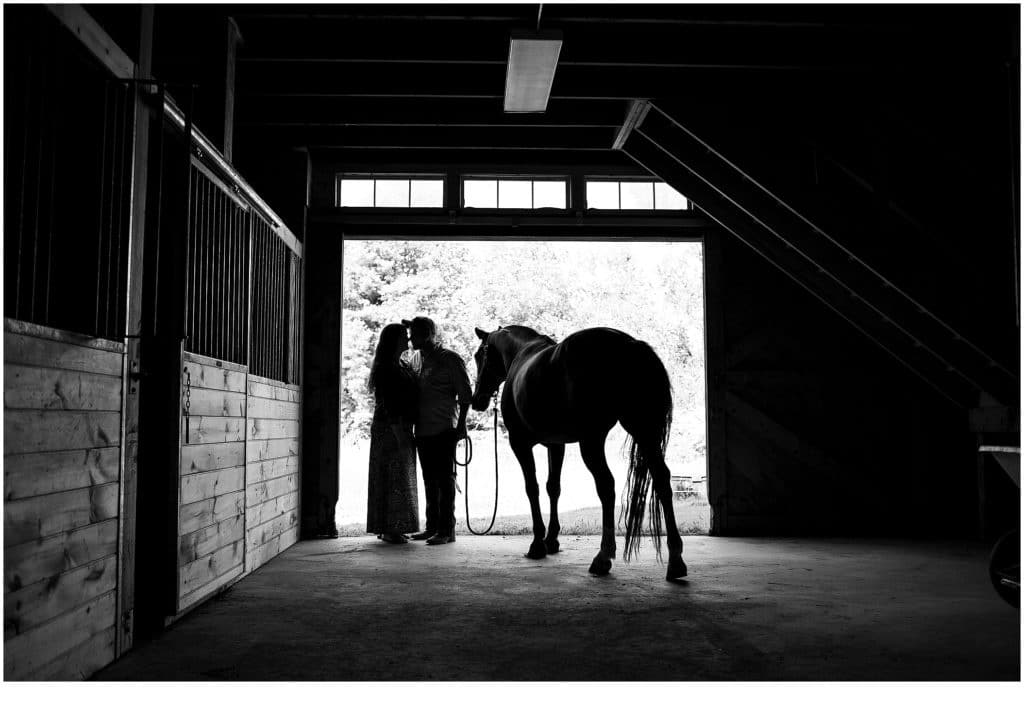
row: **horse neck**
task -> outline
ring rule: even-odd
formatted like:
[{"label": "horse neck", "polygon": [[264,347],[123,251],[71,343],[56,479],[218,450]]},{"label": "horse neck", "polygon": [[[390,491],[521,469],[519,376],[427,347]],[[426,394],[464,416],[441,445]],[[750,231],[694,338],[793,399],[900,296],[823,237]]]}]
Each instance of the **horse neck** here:
[{"label": "horse neck", "polygon": [[502,357],[506,373],[523,350],[534,347],[538,350],[546,344],[537,343],[545,337],[529,329],[522,327],[527,333],[520,332],[509,329],[507,333],[500,333],[494,340],[494,347]]}]

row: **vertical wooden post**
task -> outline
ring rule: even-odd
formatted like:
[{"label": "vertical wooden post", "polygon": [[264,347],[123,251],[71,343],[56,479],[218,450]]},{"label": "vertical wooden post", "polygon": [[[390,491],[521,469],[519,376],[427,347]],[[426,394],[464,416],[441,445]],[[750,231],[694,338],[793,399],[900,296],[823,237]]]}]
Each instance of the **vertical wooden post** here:
[{"label": "vertical wooden post", "polygon": [[707,486],[708,499],[711,506],[711,535],[719,535],[725,533],[728,527],[728,510],[726,408],[726,350],[724,340],[724,321],[725,317],[723,289],[725,284],[722,245],[725,232],[718,230],[704,236],[703,248],[704,268],[705,339],[707,462],[708,477]]},{"label": "vertical wooden post", "polygon": [[224,78],[224,110],[223,133],[223,145],[222,152],[225,159],[231,164],[233,156],[233,138],[235,94],[235,84],[237,49],[242,40],[240,31],[233,18],[228,17],[226,23],[225,71]]},{"label": "vertical wooden post", "polygon": [[[135,589],[135,565],[138,458],[139,404],[141,370],[140,344],[142,331],[144,242],[148,175],[150,109],[143,99],[148,86],[135,82],[134,87],[134,129],[132,185],[128,250],[126,354],[123,372],[122,408],[121,471],[119,507],[118,574],[118,605],[115,655],[119,657],[132,648]],[[136,81],[151,78],[153,26],[153,5],[142,5],[140,9],[139,60],[136,66]]]},{"label": "vertical wooden post", "polygon": [[301,538],[336,536],[335,510],[339,492],[339,462],[341,371],[341,334],[343,237],[334,232],[314,228],[307,233],[304,246],[306,283],[309,297],[313,302],[305,307],[303,390],[303,413],[300,515]]}]

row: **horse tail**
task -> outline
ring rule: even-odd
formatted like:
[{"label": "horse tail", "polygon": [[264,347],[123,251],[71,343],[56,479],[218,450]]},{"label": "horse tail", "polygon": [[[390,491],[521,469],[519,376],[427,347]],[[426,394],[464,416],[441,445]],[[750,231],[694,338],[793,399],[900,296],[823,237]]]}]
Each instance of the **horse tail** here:
[{"label": "horse tail", "polygon": [[[625,538],[624,558],[628,561],[632,555],[638,554],[646,509],[650,509],[650,533],[655,545],[658,561],[661,561],[662,516],[656,491],[651,489],[653,467],[664,461],[673,415],[673,406],[671,382],[665,366],[652,348],[642,341],[636,341],[631,351],[630,365],[633,372],[627,373],[629,383],[626,389],[626,406],[621,422],[630,436],[627,443],[629,447],[629,466],[626,479]],[[656,449],[659,454],[652,454]]]}]

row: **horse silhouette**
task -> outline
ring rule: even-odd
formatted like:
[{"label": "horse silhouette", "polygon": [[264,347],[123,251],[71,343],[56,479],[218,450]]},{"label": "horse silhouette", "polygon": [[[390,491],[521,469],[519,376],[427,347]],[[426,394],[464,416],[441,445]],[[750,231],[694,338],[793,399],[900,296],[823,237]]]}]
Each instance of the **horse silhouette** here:
[{"label": "horse silhouette", "polygon": [[[651,535],[661,562],[661,522],[658,501],[664,514],[669,557],[666,579],[675,581],[688,573],[682,557],[683,547],[673,513],[670,474],[664,458],[672,417],[672,389],[664,365],[649,345],[612,328],[590,328],[571,334],[560,343],[525,326],[506,326],[490,332],[475,328],[481,343],[474,356],[478,372],[471,406],[483,412],[503,381],[501,406],[511,448],[521,466],[532,515],[534,539],[526,556],[537,560],[559,551],[557,509],[565,444],[579,442],[582,459],[593,476],[602,508],[602,544],[588,571],[596,575],[606,575],[616,554],[614,509],[615,483],[605,458],[604,445],[608,433],[618,421],[630,435],[629,470],[627,474],[625,560],[637,553],[649,494]],[[547,490],[550,500],[550,522],[546,530],[539,507],[539,491],[532,448],[539,443],[547,448],[549,464]]]}]

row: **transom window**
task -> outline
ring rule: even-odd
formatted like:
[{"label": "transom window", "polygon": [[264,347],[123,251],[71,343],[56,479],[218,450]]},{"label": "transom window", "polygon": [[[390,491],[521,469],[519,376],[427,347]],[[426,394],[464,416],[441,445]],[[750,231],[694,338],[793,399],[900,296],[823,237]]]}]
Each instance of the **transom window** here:
[{"label": "transom window", "polygon": [[688,210],[689,204],[687,198],[666,183],[662,182],[629,180],[596,180],[587,179],[586,184],[587,209],[614,210]]},{"label": "transom window", "polygon": [[463,204],[464,208],[532,209],[549,208],[566,209],[568,184],[566,179],[540,179],[518,178],[514,179],[488,178],[463,178]]},{"label": "transom window", "polygon": [[336,179],[336,197],[337,207],[440,208],[444,206],[444,178],[437,176],[394,176],[342,175]]}]

